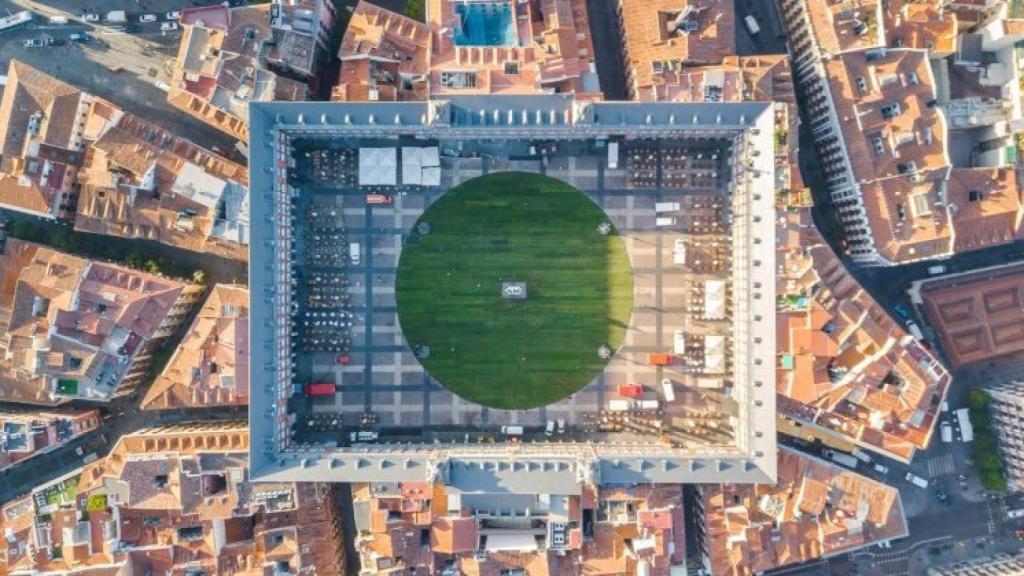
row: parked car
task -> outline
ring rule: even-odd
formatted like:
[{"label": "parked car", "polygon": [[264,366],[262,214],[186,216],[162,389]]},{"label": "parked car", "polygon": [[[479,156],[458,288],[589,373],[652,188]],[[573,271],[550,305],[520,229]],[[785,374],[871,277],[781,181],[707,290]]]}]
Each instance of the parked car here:
[{"label": "parked car", "polygon": [[179,27],[177,22],[163,22],[160,27],[161,31],[173,31],[178,29]]},{"label": "parked car", "polygon": [[168,11],[165,16],[167,20],[179,20],[181,17],[181,12],[179,11]]},{"label": "parked car", "polygon": [[24,47],[29,48],[33,48],[42,47],[46,45],[46,43],[43,39],[37,38],[28,39],[23,42]]},{"label": "parked car", "polygon": [[139,23],[148,23],[157,21],[157,16],[154,14],[144,14],[139,17]]},{"label": "parked car", "polygon": [[45,44],[48,46],[61,46],[66,44],[66,40],[59,38],[49,37],[45,39]]},{"label": "parked car", "polygon": [[89,34],[81,33],[76,33],[69,35],[69,40],[76,42],[90,42],[93,38]]},{"label": "parked car", "polygon": [[84,22],[100,22],[100,15],[93,13],[86,13],[81,16],[81,20]]}]

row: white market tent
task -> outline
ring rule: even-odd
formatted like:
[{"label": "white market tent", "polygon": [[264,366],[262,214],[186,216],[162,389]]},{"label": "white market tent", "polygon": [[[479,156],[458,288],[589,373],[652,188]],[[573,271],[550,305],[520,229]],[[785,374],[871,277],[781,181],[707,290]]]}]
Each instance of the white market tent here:
[{"label": "white market tent", "polygon": [[359,161],[358,184],[362,186],[375,185],[395,185],[397,181],[397,148],[359,148]]},{"label": "white market tent", "polygon": [[724,280],[707,280],[704,284],[704,317],[710,319],[724,319],[726,316],[726,284]]},{"label": "white market tent", "polygon": [[414,147],[402,147],[402,184],[407,185],[415,185],[436,186],[440,184],[440,172],[439,149],[435,147],[420,148]]},{"label": "white market tent", "polygon": [[704,359],[705,371],[709,373],[722,373],[725,369],[725,336],[712,334],[708,334],[704,336]]}]

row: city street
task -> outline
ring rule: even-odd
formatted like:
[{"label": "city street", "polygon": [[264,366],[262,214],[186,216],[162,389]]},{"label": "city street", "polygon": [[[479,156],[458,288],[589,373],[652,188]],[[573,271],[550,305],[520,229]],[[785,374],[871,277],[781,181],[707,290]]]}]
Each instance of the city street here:
[{"label": "city street", "polygon": [[[156,85],[168,83],[181,36],[181,30],[162,32],[159,23],[166,20],[165,11],[180,9],[183,3],[179,0],[152,0],[131,4],[125,26],[105,26],[100,23],[83,23],[79,19],[84,12],[92,12],[103,15],[112,10],[125,8],[126,3],[116,0],[91,0],[84,2],[73,0],[0,0],[0,16],[27,9],[35,13],[36,19],[31,23],[0,33],[0,75],[5,74],[11,59],[18,59],[56,78],[92,94],[109,100],[127,111],[159,125],[206,148],[234,149],[235,140],[172,107],[166,100],[167,93]],[[60,46],[28,48],[23,45],[25,40],[37,38],[67,39],[71,33],[86,33],[94,38],[86,43],[69,41]],[[147,11],[158,15],[158,22],[140,24],[137,17]],[[51,24],[46,19],[52,16],[67,17],[67,24]],[[190,4],[216,4],[213,0]]]}]

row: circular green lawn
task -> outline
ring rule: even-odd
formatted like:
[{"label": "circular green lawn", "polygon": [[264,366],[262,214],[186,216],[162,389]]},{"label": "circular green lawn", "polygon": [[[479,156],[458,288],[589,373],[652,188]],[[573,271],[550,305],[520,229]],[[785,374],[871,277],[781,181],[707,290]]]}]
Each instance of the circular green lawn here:
[{"label": "circular green lawn", "polygon": [[[419,220],[401,254],[396,282],[399,321],[410,347],[429,346],[429,355],[421,361],[430,374],[461,398],[493,408],[524,409],[546,405],[578,391],[597,376],[607,362],[597,353],[604,343],[617,350],[628,324],[632,306],[632,277],[625,245],[614,229],[606,237],[598,232],[599,225],[609,219],[589,198],[562,181],[536,174],[503,172],[479,177],[453,188],[431,205]],[[502,281],[526,281],[526,299],[502,298]],[[416,232],[425,221],[430,227],[423,237]]]}]

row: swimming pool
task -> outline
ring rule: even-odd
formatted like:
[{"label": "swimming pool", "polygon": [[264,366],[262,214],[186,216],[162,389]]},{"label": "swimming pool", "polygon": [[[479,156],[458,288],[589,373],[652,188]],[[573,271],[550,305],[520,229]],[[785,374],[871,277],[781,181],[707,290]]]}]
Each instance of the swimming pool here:
[{"label": "swimming pool", "polygon": [[503,46],[516,44],[513,15],[511,4],[507,2],[465,2],[455,5],[455,12],[459,18],[459,26],[454,32],[453,40],[456,45],[483,46]]}]

